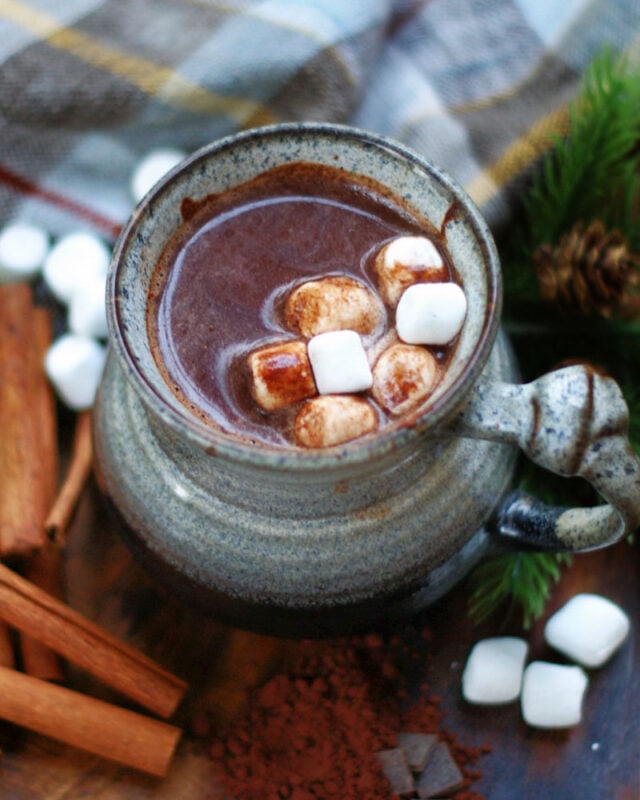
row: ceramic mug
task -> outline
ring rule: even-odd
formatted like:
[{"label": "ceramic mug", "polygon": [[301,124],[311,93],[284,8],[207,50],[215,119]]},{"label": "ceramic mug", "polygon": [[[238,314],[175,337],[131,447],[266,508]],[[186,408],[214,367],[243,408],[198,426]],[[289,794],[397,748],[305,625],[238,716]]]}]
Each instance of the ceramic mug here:
[{"label": "ceramic mug", "polygon": [[[501,540],[544,549],[576,551],[604,546],[635,530],[640,518],[640,462],[627,441],[627,408],[617,384],[586,366],[574,366],[551,373],[528,385],[517,384],[517,366],[500,326],[501,278],[497,251],[485,222],[466,194],[450,177],[404,146],[374,134],[338,125],[295,123],[250,130],[222,139],[193,154],[164,178],[137,207],[115,247],[107,289],[110,350],[94,413],[97,470],[101,488],[125,521],[125,539],[159,580],[229,623],[269,633],[309,635],[352,631],[419,610],[443,595]],[[439,230],[469,299],[467,318],[443,380],[424,404],[397,424],[344,445],[309,451],[257,445],[206,425],[180,403],[165,382],[154,359],[147,334],[147,299],[151,277],[163,248],[182,222],[181,203],[186,198],[196,201],[238,185],[279,164],[300,161],[326,164],[374,179],[429,220]],[[550,508],[511,487],[517,450],[557,474],[585,476],[607,502],[588,509]]]}]

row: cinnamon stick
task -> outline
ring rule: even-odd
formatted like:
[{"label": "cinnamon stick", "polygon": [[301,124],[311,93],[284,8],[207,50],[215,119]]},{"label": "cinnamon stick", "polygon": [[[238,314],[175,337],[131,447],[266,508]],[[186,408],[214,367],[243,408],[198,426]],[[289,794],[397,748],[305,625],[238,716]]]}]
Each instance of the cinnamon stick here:
[{"label": "cinnamon stick", "polygon": [[75,428],[69,465],[64,482],[54,499],[45,520],[45,529],[49,538],[60,544],[64,544],[64,537],[83,490],[91,472],[93,454],[91,434],[91,417],[90,410],[78,412]]},{"label": "cinnamon stick", "polygon": [[160,777],[165,775],[181,734],[180,729],[166,723],[105,702],[58,685],[49,683],[4,667],[0,667],[0,717],[23,727],[101,756]]},{"label": "cinnamon stick", "polygon": [[0,462],[3,466],[0,484],[0,556],[15,555],[29,555],[41,546],[45,539],[42,512],[46,478],[41,460],[41,443],[38,436],[40,407],[35,390],[42,372],[42,363],[38,364],[33,339],[33,314],[32,291],[27,283],[0,285],[0,423]]},{"label": "cinnamon stick", "polygon": [[[52,340],[52,321],[47,309],[34,307],[32,313],[30,356],[33,360],[32,372],[34,377],[33,394],[34,406],[37,410],[37,439],[39,443],[41,480],[38,494],[32,500],[39,505],[40,526],[44,530],[45,518],[56,492],[58,473],[57,417],[54,393],[44,371],[44,359]],[[63,681],[64,675],[59,656],[52,650],[27,634],[21,634],[21,646],[23,669],[32,676],[47,680]],[[47,542],[26,562],[25,571],[27,578],[38,586],[56,597],[62,597],[60,566],[60,552]]]},{"label": "cinnamon stick", "polygon": [[0,666],[11,668],[15,667],[15,657],[13,645],[11,638],[11,633],[7,624],[2,620],[0,620]]},{"label": "cinnamon stick", "polygon": [[116,690],[163,717],[170,716],[182,698],[187,687],[185,682],[163,669],[152,660],[90,621],[77,612],[4,566],[0,563],[0,619],[35,638]]},{"label": "cinnamon stick", "polygon": [[34,500],[38,505],[40,527],[43,531],[46,516],[55,495],[58,482],[58,431],[55,396],[44,369],[45,356],[53,340],[52,322],[50,314],[46,309],[32,306],[30,317],[31,321],[31,337],[29,353],[33,400],[32,404],[36,418],[33,423],[37,445],[40,469],[40,483]]},{"label": "cinnamon stick", "polygon": [[[20,639],[20,643],[22,658],[22,668],[29,675],[45,680],[62,682],[65,676],[60,658],[56,652],[46,645],[26,632],[22,632]],[[35,585],[52,595],[59,598],[62,594],[61,579],[60,551],[57,546],[49,542],[42,547],[35,555],[30,558],[25,570],[26,577]]]}]

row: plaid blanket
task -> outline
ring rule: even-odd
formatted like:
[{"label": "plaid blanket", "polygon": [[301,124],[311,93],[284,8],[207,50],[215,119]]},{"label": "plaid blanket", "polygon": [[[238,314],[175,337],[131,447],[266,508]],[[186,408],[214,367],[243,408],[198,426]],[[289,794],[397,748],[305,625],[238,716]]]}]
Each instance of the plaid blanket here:
[{"label": "plaid blanket", "polygon": [[316,120],[347,122],[395,137],[446,169],[466,187],[494,227],[508,221],[519,179],[548,145],[550,134],[567,129],[566,106],[586,65],[605,42],[637,55],[640,39],[640,2],[633,0],[275,0],[0,0],[0,224],[20,218],[40,223],[54,235],[85,225],[112,240],[132,209],[128,183],[134,166],[150,149],[167,146],[188,151],[236,130],[275,121]]}]

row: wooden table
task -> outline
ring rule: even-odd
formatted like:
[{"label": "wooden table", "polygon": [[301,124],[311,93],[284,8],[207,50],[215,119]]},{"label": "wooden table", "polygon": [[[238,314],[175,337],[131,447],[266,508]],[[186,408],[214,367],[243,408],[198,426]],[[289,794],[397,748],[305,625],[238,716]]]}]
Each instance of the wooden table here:
[{"label": "wooden table", "polygon": [[[70,534],[64,565],[65,598],[72,606],[138,647],[189,682],[190,690],[174,720],[186,729],[168,776],[161,781],[7,725],[0,727],[0,797],[4,800],[143,800],[212,800],[224,797],[216,767],[206,753],[206,742],[189,732],[189,722],[198,708],[219,716],[233,717],[249,699],[252,686],[265,678],[279,654],[285,652],[290,643],[232,629],[185,607],[156,587],[134,562],[105,516],[94,486],[84,495]],[[471,787],[490,800],[639,800],[640,790],[640,640],[637,634],[640,617],[640,544],[622,543],[606,550],[578,557],[555,591],[548,608],[549,613],[578,591],[596,591],[621,604],[635,622],[631,636],[609,664],[592,673],[582,725],[566,732],[540,732],[523,724],[517,704],[502,708],[471,707],[461,700],[460,677],[471,644],[481,636],[502,633],[498,622],[473,630],[466,615],[466,590],[459,588],[423,615],[434,633],[422,678],[441,699],[446,727],[469,745],[491,744],[492,752],[482,756],[478,765],[484,776]],[[68,685],[104,699],[123,702],[83,673],[70,669]],[[557,658],[543,643],[541,620],[529,634],[532,658]]]}]

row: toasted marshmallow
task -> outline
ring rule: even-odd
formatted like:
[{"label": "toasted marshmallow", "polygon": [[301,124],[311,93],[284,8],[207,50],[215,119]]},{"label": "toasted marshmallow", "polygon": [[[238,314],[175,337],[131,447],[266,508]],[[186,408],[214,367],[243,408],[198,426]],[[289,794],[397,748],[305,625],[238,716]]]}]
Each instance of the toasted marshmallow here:
[{"label": "toasted marshmallow", "polygon": [[106,338],[108,333],[106,311],[105,295],[106,287],[106,277],[102,277],[89,282],[81,282],[73,292],[69,303],[68,322],[69,330],[73,333],[85,336],[101,338]]},{"label": "toasted marshmallow", "polygon": [[431,281],[443,281],[447,279],[448,273],[441,255],[431,240],[423,236],[401,236],[391,241],[380,250],[375,261],[375,269],[378,275],[379,291],[385,302],[392,306],[397,304],[404,290],[413,283]]},{"label": "toasted marshmallow", "polygon": [[46,284],[54,295],[63,303],[68,304],[71,300],[72,294],[81,283],[90,283],[106,276],[110,258],[110,250],[102,240],[91,233],[79,231],[71,233],[59,239],[50,250],[43,265],[43,274]]},{"label": "toasted marshmallow", "polygon": [[265,411],[273,411],[307,398],[311,397],[317,393],[305,341],[282,341],[262,347],[250,353],[247,360],[250,373],[252,392],[256,403]]},{"label": "toasted marshmallow", "polygon": [[528,652],[528,644],[524,639],[508,636],[486,638],[479,641],[472,648],[466,663],[462,678],[462,693],[467,702],[482,705],[511,703],[519,698],[525,662]]},{"label": "toasted marshmallow", "polygon": [[35,276],[41,267],[49,250],[49,238],[45,230],[37,226],[25,223],[16,223],[5,226],[0,232],[0,282],[7,282],[21,280],[27,280]]},{"label": "toasted marshmallow", "polygon": [[131,177],[130,186],[131,195],[137,204],[146,194],[164,175],[185,158],[185,153],[179,149],[167,148],[158,148],[151,151],[144,156],[135,168]]},{"label": "toasted marshmallow", "polygon": [[590,668],[596,668],[602,666],[622,644],[629,634],[630,628],[629,617],[619,606],[606,598],[595,594],[583,593],[574,596],[547,621],[544,631],[544,637],[549,645],[578,663]]},{"label": "toasted marshmallow", "polygon": [[581,667],[534,661],[525,669],[522,683],[521,702],[522,715],[526,723],[533,727],[547,729],[572,727],[581,721],[583,700],[588,684],[588,679]]},{"label": "toasted marshmallow", "polygon": [[376,430],[378,422],[376,413],[372,406],[364,399],[350,396],[327,395],[314,398],[305,402],[295,419],[294,428],[294,437],[297,444],[306,448],[323,448],[345,443]]},{"label": "toasted marshmallow", "polygon": [[396,310],[396,327],[400,340],[410,344],[423,344],[440,345],[449,343],[460,331],[463,325],[467,309],[466,295],[458,284],[450,282],[444,283],[422,283],[411,286],[403,293]]},{"label": "toasted marshmallow", "polygon": [[296,287],[288,297],[284,311],[286,327],[307,338],[330,331],[349,329],[365,335],[373,333],[380,327],[384,317],[384,309],[378,297],[364,284],[353,278],[345,276],[330,276],[306,282]]},{"label": "toasted marshmallow", "polygon": [[308,354],[319,394],[343,394],[360,392],[371,388],[373,380],[366,353],[359,335],[354,330],[339,330],[320,334],[312,338],[308,343]]},{"label": "toasted marshmallow", "polygon": [[397,344],[390,347],[382,353],[374,365],[372,395],[381,407],[393,415],[400,415],[419,405],[430,395],[438,380],[439,368],[435,358],[426,348],[405,344]]},{"label": "toasted marshmallow", "polygon": [[91,338],[72,334],[65,334],[55,341],[48,350],[45,359],[45,372],[62,400],[69,408],[78,411],[91,407],[102,375],[106,354],[105,348]]}]

